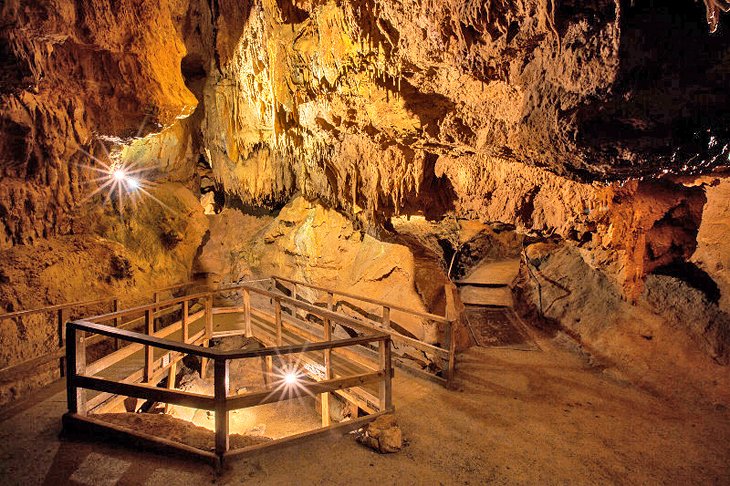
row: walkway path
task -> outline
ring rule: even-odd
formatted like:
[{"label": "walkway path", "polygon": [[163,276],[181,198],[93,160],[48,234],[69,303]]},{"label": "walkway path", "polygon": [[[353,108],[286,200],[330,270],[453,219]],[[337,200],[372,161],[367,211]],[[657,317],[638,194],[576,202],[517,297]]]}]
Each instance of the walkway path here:
[{"label": "walkway path", "polygon": [[[439,484],[521,483],[526,484],[660,484],[723,484],[730,476],[730,413],[721,407],[670,402],[613,379],[587,366],[584,360],[551,341],[539,341],[549,352],[528,353],[507,349],[473,348],[460,357],[457,376],[460,388],[457,392],[398,372],[393,386],[396,414],[409,445],[399,453],[381,456],[357,444],[350,436],[323,437],[229,465],[216,484]],[[59,441],[60,417],[65,410],[65,395],[60,392],[0,422],[0,485],[131,485],[210,484],[215,478],[210,467],[194,461],[139,452],[105,443],[84,443]]]},{"label": "walkway path", "polygon": [[514,311],[514,304],[511,286],[517,278],[520,267],[520,259],[481,262],[468,276],[457,282],[461,299],[465,306],[465,317],[473,337],[477,344],[484,347],[509,347],[514,349],[531,350],[539,349],[528,330]]}]

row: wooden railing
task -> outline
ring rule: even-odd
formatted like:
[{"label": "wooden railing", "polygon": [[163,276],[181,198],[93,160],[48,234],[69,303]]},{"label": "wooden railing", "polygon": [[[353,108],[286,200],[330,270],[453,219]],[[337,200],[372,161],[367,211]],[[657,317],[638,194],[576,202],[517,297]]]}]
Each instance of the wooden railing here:
[{"label": "wooden railing", "polygon": [[[219,290],[198,293],[66,323],[66,346],[68,413],[64,417],[64,428],[103,431],[138,439],[159,446],[171,447],[213,460],[218,464],[225,458],[279,445],[331,430],[356,428],[380,414],[392,410],[392,383],[391,336],[383,332],[372,332],[371,328],[358,321],[315,306],[249,285],[240,285]],[[208,410],[215,412],[215,449],[214,453],[114,425],[95,419],[89,413],[110,399],[117,399],[126,396]],[[229,449],[228,411],[313,394],[322,396],[322,427],[312,431],[236,450]],[[322,380],[305,382],[285,395],[279,397],[269,389],[231,395],[228,387],[230,362],[237,359],[264,358],[269,362],[275,357],[319,351],[323,352],[324,370]],[[207,347],[213,337],[236,334],[253,335],[252,316],[260,310],[251,305],[252,292],[274,301],[274,322],[277,345],[250,351],[222,351]],[[328,400],[331,393],[378,383],[379,406],[377,411],[366,416],[334,425],[330,423]],[[289,323],[285,323],[281,313],[282,303],[317,314],[328,324],[323,329],[324,340],[283,346],[282,336]],[[212,360],[214,368],[214,395],[203,395],[174,389],[175,364],[187,354],[201,358],[201,375]],[[334,351],[353,356],[355,347],[369,346],[378,343],[378,360],[376,366],[365,373],[333,377],[330,359]],[[103,378],[95,375],[144,348],[144,364],[140,370],[120,379]],[[93,338],[109,338],[132,343],[91,363],[87,363],[86,347]],[[244,313],[244,329],[236,332],[213,333],[213,315],[231,312],[231,308]],[[145,317],[145,333],[135,332],[101,324],[142,312]],[[155,310],[166,310],[175,308],[181,309],[180,320],[156,331],[151,324]],[[368,336],[331,340],[331,326],[340,323],[368,331]],[[243,306],[230,308],[213,308],[213,298],[217,293],[241,292]],[[203,330],[191,335],[190,324],[202,318],[204,322]],[[191,303],[203,301],[203,309],[192,315],[188,313]],[[168,388],[159,388],[154,384],[168,372]],[[167,350],[167,354],[155,361],[153,352],[155,348]],[[101,393],[87,401],[86,390],[95,390]],[[180,342],[168,339],[177,331],[181,332]],[[86,334],[95,335],[87,339]]]},{"label": "wooden railing", "polygon": [[[303,287],[323,293],[327,297],[323,298],[328,310],[335,311],[336,296],[343,297],[350,301],[356,301],[380,307],[380,315],[374,319],[363,312],[363,320],[356,320],[361,326],[365,326],[372,331],[384,332],[391,336],[394,343],[410,346],[437,358],[441,361],[442,367],[439,372],[440,376],[424,371],[428,376],[444,382],[450,387],[453,383],[455,368],[456,344],[456,328],[459,322],[459,318],[454,301],[453,289],[451,285],[445,286],[446,312],[444,316],[412,309],[388,302],[338,290],[315,285],[305,282],[275,275],[272,279],[272,289],[286,287],[294,301],[299,302],[304,298],[298,291],[298,287]],[[400,330],[394,329],[396,323],[392,320],[391,311],[397,311],[409,316],[443,325],[443,341],[438,345],[430,344],[418,339],[412,335],[406,335]],[[404,360],[396,359],[396,363],[405,370],[423,374],[424,370],[415,367]],[[402,330],[404,326],[396,326]]]},{"label": "wooden railing", "polygon": [[[63,360],[66,354],[65,345],[65,337],[63,329],[64,324],[72,318],[72,314],[86,308],[97,306],[109,305],[113,313],[121,310],[121,302],[118,297],[113,296],[92,300],[80,301],[0,314],[0,320],[13,319],[21,319],[30,315],[43,314],[54,316],[56,327],[57,336],[56,340],[58,348],[50,350],[42,355],[0,368],[0,382],[11,382],[38,371],[42,366],[55,361],[60,362],[59,369],[62,377],[65,370]],[[156,289],[153,294],[153,302],[159,302],[165,293],[188,287],[204,285],[201,281],[192,281]],[[143,322],[144,316],[138,315],[127,321],[123,322],[120,316],[114,319],[114,326],[123,329],[131,329],[138,326]],[[154,318],[163,318],[167,313],[163,311],[154,312]],[[114,341],[114,347],[118,348],[118,342]],[[101,340],[97,340],[86,344],[90,345]]]}]

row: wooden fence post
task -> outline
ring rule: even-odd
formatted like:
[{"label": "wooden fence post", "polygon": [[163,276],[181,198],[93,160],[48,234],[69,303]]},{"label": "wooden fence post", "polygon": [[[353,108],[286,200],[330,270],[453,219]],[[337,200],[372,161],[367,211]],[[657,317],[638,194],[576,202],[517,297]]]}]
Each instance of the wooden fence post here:
[{"label": "wooden fence post", "polygon": [[277,290],[277,281],[276,277],[271,277],[270,280],[270,287],[269,291],[272,292],[276,292]]},{"label": "wooden fence post", "polygon": [[[145,359],[144,364],[144,382],[149,382],[153,374],[153,369],[154,359],[153,355],[154,349],[152,346],[145,344],[144,349],[144,355]],[[145,330],[147,335],[152,335],[154,332],[154,308],[149,308],[145,310]]]},{"label": "wooden fence post", "polygon": [[264,375],[266,388],[269,389],[273,387],[274,378],[273,373],[273,360],[272,356],[266,356],[262,359],[264,359],[264,369],[265,367]]},{"label": "wooden fence post", "polygon": [[[156,331],[156,325],[154,321],[154,317],[155,317],[158,310],[159,309],[157,305],[155,305],[153,309],[153,330]],[[153,295],[154,303],[157,304],[160,302],[160,297],[159,292],[155,291]]]},{"label": "wooden fence post", "polygon": [[188,343],[189,337],[189,301],[185,299],[182,303],[182,313],[181,320],[182,334],[182,338],[184,343]]},{"label": "wooden fence post", "polygon": [[391,341],[390,337],[385,337],[380,342],[379,349],[380,367],[384,374],[383,380],[380,383],[379,391],[380,405],[380,410],[383,411],[392,409],[392,382],[391,345]]},{"label": "wooden fence post", "polygon": [[281,300],[277,297],[275,300],[275,304],[274,308],[275,314],[276,336],[276,340],[277,346],[282,346],[282,327],[281,304]]},{"label": "wooden fence post", "polygon": [[242,293],[242,297],[244,310],[244,315],[245,333],[246,337],[251,337],[253,336],[251,324],[251,312],[250,291],[247,289],[243,289]]},{"label": "wooden fence post", "polygon": [[72,325],[66,327],[66,359],[67,370],[66,374],[67,398],[68,409],[69,413],[73,413],[81,415],[86,415],[86,394],[85,390],[76,386],[76,376],[79,374],[84,374],[86,369],[86,358],[84,336],[84,332],[78,330]]},{"label": "wooden fence post", "polygon": [[[331,422],[329,405],[330,401],[330,394],[327,392],[321,395],[322,426],[329,426]],[[332,379],[331,358],[331,349],[324,349],[324,379],[328,380]],[[324,317],[324,341],[332,341],[331,330],[331,322],[329,317]]]},{"label": "wooden fence post", "polygon": [[[177,364],[176,360],[172,359],[168,372],[168,379],[167,388],[171,390],[175,388],[175,384]],[[164,411],[168,414],[170,405],[169,403],[165,403]]]},{"label": "wooden fence post", "polygon": [[447,376],[446,376],[448,388],[453,388],[454,384],[455,370],[456,344],[456,337],[455,333],[456,327],[456,321],[454,320],[449,322],[448,327],[448,353]]},{"label": "wooden fence post", "polygon": [[383,308],[382,318],[381,322],[384,327],[386,328],[390,328],[390,307],[384,305]]},{"label": "wooden fence post", "polygon": [[[115,313],[120,311],[120,300],[116,297],[113,301],[113,312],[116,312]],[[114,327],[119,328],[121,325],[121,317],[118,316],[114,318]],[[114,338],[114,349],[117,350],[119,349],[119,340],[118,338]]]},{"label": "wooden fence post", "polygon": [[449,320],[448,327],[445,331],[448,351],[448,360],[446,372],[447,387],[451,389],[454,385],[455,368],[456,346],[456,331],[457,317],[452,285],[447,283],[444,288],[446,300],[446,307],[445,311],[446,317]]},{"label": "wooden fence post", "polygon": [[[212,293],[206,297],[205,306],[205,337],[204,342],[205,346],[210,347],[210,341],[212,337],[213,331],[212,295]],[[204,357],[201,360],[201,377],[205,378],[207,367],[208,359]]]},{"label": "wooden fence post", "polygon": [[[58,336],[59,348],[63,348],[65,345],[65,325],[68,320],[68,316],[69,308],[62,308],[58,310],[57,316]],[[66,367],[64,361],[65,358],[61,358],[60,365],[60,373],[63,377],[66,372]]]},{"label": "wooden fence post", "polygon": [[224,453],[229,450],[228,421],[228,413],[226,404],[226,400],[229,390],[229,364],[227,359],[214,359],[214,389],[215,411],[215,452],[222,463]]}]

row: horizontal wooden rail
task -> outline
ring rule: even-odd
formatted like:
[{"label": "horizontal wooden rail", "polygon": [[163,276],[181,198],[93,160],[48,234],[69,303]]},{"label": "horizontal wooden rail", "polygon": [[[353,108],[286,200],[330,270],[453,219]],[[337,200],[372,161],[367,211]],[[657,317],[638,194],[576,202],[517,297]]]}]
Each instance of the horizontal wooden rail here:
[{"label": "horizontal wooden rail", "polygon": [[102,378],[83,375],[76,375],[73,379],[73,385],[79,387],[113,394],[129,396],[165,403],[173,404],[207,410],[214,410],[215,401],[212,396],[196,394],[179,390],[170,390],[149,385],[119,382]]},{"label": "horizontal wooden rail", "polygon": [[169,350],[211,359],[218,357],[221,352],[200,346],[177,342],[132,331],[124,330],[120,330],[109,326],[79,320],[68,323],[68,328],[104,335],[110,337],[114,337],[135,343],[157,347],[163,349]]},{"label": "horizontal wooden rail", "polygon": [[184,296],[178,297],[163,301],[154,303],[146,304],[124,310],[97,315],[84,318],[84,321],[98,323],[106,322],[118,317],[124,317],[135,314],[143,313],[149,310],[157,310],[172,306],[187,301],[206,298],[212,295],[214,293],[209,291],[210,292],[201,292]]},{"label": "horizontal wooden rail", "polygon": [[379,326],[374,325],[368,322],[349,317],[312,304],[291,298],[280,293],[272,292],[245,285],[233,286],[225,290],[235,290],[246,289],[252,292],[293,306],[299,309],[308,311],[320,317],[329,319],[334,323],[339,323],[349,327],[363,331],[370,332],[374,331],[381,333],[388,334],[393,340],[402,342],[420,350],[433,353],[443,358],[447,356],[448,350],[421,341],[417,339],[402,335],[396,331]]},{"label": "horizontal wooden rail", "polygon": [[[400,341],[417,349],[435,354],[442,358],[448,359],[448,350],[401,334],[394,330],[349,317],[327,309],[283,295],[281,293],[269,291],[245,284],[239,284],[234,286],[224,287],[211,291],[193,294],[168,300],[115,312],[89,317],[84,321],[103,322],[152,309],[162,309],[189,300],[208,298],[215,294],[232,291],[245,290],[266,297],[270,299],[288,304],[299,309],[304,310],[337,323],[343,324],[352,328],[367,332],[373,331],[388,334],[395,340]],[[443,317],[435,316],[443,320]]]},{"label": "horizontal wooden rail", "polygon": [[[0,320],[19,318],[34,314],[57,313],[56,317],[58,329],[57,341],[59,348],[51,350],[39,356],[6,366],[0,369],[0,382],[8,382],[20,379],[24,376],[35,371],[40,367],[64,357],[66,353],[63,327],[68,320],[71,309],[87,307],[104,304],[113,304],[115,311],[119,311],[119,297],[113,296],[95,299],[58,304],[0,314]],[[121,324],[121,316],[116,315],[108,320],[114,320],[117,327],[124,329],[132,328],[144,321],[144,315]],[[163,292],[194,285],[203,285],[204,281],[191,281],[160,288],[154,290],[155,296]],[[98,336],[86,342],[87,346],[95,344],[101,340]],[[164,316],[166,312],[155,312],[155,318]],[[116,342],[114,347],[118,347]]]},{"label": "horizontal wooden rail", "polygon": [[278,276],[273,276],[272,278],[293,284],[311,288],[316,290],[341,296],[360,301],[382,306],[391,310],[395,310],[413,315],[417,317],[442,323],[446,323],[450,322],[447,317],[412,309],[387,302],[337,290],[318,286],[305,282]]},{"label": "horizontal wooden rail", "polygon": [[226,359],[237,359],[272,356],[277,356],[307,352],[312,352],[327,349],[332,349],[367,344],[371,342],[382,341],[390,337],[384,333],[379,333],[361,337],[349,338],[313,343],[309,343],[294,345],[280,346],[244,351],[218,351],[218,357]]},{"label": "horizontal wooden rail", "polygon": [[261,405],[301,397],[331,392],[342,389],[362,386],[368,384],[383,381],[385,374],[382,370],[376,372],[316,382],[302,382],[289,388],[281,387],[281,389],[269,390],[258,392],[247,393],[227,398],[227,410],[234,410],[247,407]]},{"label": "horizontal wooden rail", "polygon": [[[185,355],[181,353],[171,352],[170,362],[165,366],[162,365],[164,357],[158,358],[153,364],[153,372],[151,382],[155,382],[161,379],[169,369],[172,363],[181,360]],[[98,407],[104,406],[110,409],[117,403],[122,401],[118,395],[116,400],[108,400],[115,396],[109,393],[101,393],[87,401],[87,408],[89,412],[94,411]],[[140,383],[144,376],[144,367],[141,367],[120,382],[125,383]],[[194,343],[201,341],[205,330],[201,330],[200,332],[190,338],[190,343]],[[91,375],[90,366],[85,373]]]},{"label": "horizontal wooden rail", "polygon": [[28,315],[37,313],[54,312],[58,310],[76,307],[85,307],[112,302],[117,298],[115,297],[108,297],[99,299],[60,304],[42,307],[33,309],[18,311],[2,314],[0,316],[0,320],[21,317]]},{"label": "horizontal wooden rail", "polygon": [[[85,307],[112,302],[119,299],[115,296],[111,296],[92,300],[79,301],[68,303],[51,305],[37,308],[0,314],[0,320],[20,317],[36,313],[53,312],[61,309],[65,309],[77,307]],[[162,292],[193,285],[199,284],[203,281],[191,281],[186,283],[176,284],[171,286],[159,288],[153,291],[156,293]]]},{"label": "horizontal wooden rail", "polygon": [[155,289],[154,292],[156,293],[179,289],[185,287],[198,285],[202,286],[209,287],[209,286],[205,280],[194,280],[169,286]]},{"label": "horizontal wooden rail", "polygon": [[385,333],[381,333],[360,337],[343,339],[324,342],[272,347],[252,350],[238,351],[224,351],[167,340],[156,336],[116,328],[109,326],[79,320],[68,323],[68,326],[78,330],[117,338],[135,343],[212,359],[239,359],[270,356],[276,356],[359,345],[383,340],[390,337]]},{"label": "horizontal wooden rail", "polygon": [[[130,344],[87,365],[87,374],[93,375],[101,371],[114,364],[120,360],[137,352],[145,348],[143,344]],[[152,336],[159,338],[165,338],[182,329],[182,322],[178,321],[155,332]],[[200,311],[189,316],[189,321],[193,322],[203,317],[204,311]]]}]

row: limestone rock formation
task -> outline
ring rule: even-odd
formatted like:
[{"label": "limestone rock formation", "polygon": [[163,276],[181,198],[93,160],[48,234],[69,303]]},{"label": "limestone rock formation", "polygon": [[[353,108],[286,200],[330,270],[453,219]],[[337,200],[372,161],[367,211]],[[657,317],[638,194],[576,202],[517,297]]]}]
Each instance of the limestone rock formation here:
[{"label": "limestone rock formation", "polygon": [[379,417],[362,429],[356,439],[363,444],[381,453],[391,453],[400,451],[403,446],[402,432],[397,423],[395,417],[391,414],[387,414]]},{"label": "limestone rock formation", "polygon": [[[382,242],[354,228],[352,222],[336,211],[298,196],[281,210],[276,219],[245,216],[236,211],[226,210],[211,218],[211,235],[202,250],[197,271],[224,272],[211,279],[224,284],[274,275],[285,277],[393,303],[419,311],[426,311],[424,304],[415,289],[415,261],[411,251],[406,246]],[[419,338],[434,342],[438,340],[437,329],[421,320],[394,310],[391,315],[392,321]],[[379,316],[381,311],[378,306],[352,301],[360,310]],[[323,300],[322,294],[301,289],[302,295],[312,301]],[[348,298],[337,298],[344,303]]]},{"label": "limestone rock formation", "polygon": [[726,179],[714,179],[705,189],[707,201],[702,214],[702,219],[697,236],[697,249],[691,259],[710,275],[717,286],[720,295],[719,300],[720,307],[727,312],[730,312],[730,241],[727,236],[730,232],[730,182]]},{"label": "limestone rock formation", "polygon": [[604,272],[590,267],[581,255],[584,251],[562,245],[541,247],[528,252],[535,277],[530,277],[523,268],[522,292],[518,301],[523,306],[530,303],[537,309],[539,296],[536,280],[541,283],[543,314],[548,321],[554,322],[594,354],[603,367],[616,367],[629,375],[632,380],[652,389],[670,390],[674,393],[686,393],[689,388],[698,396],[725,403],[729,400],[730,383],[726,370],[730,356],[727,345],[730,316],[708,302],[705,295],[676,277],[651,275],[642,294],[633,305],[623,299],[621,291]]},{"label": "limestone rock formation", "polygon": [[[207,222],[197,201],[191,192],[179,184],[167,183],[152,191],[157,201],[149,199],[141,203],[134,214],[124,219],[111,207],[103,208],[74,223],[81,235],[72,235],[43,240],[34,245],[19,245],[3,251],[0,260],[0,310],[9,311],[39,308],[51,304],[81,301],[118,296],[125,307],[148,302],[154,289],[188,280],[196,253],[206,231]],[[0,320],[0,362],[3,368],[58,350],[58,324],[54,313],[44,313],[13,319]],[[48,363],[40,372],[14,383],[3,383],[0,387],[0,404],[16,398],[27,390],[58,376],[58,364]],[[110,304],[74,309],[69,318],[79,317],[81,313],[93,315],[111,311]]]},{"label": "limestone rock formation", "polygon": [[[76,299],[91,292],[121,292],[133,301],[153,287],[187,279],[192,270],[224,283],[274,272],[436,311],[453,262],[468,266],[492,237],[488,225],[559,244],[560,251],[545,251],[546,269],[577,269],[585,281],[608,288],[603,306],[640,315],[658,329],[664,321],[676,340],[688,338],[706,359],[726,356],[724,312],[728,312],[727,171],[730,149],[730,52],[723,2],[683,0],[502,1],[452,0],[217,0],[6,0],[0,8],[0,305],[8,309]],[[140,169],[151,196],[138,209],[120,207],[105,185],[117,165]],[[584,340],[627,362],[641,361],[646,350],[631,345],[632,354],[620,350],[622,320],[577,333]],[[570,331],[588,296],[553,305],[550,316]],[[652,309],[675,284],[692,296],[660,319]],[[404,329],[433,343],[440,331],[418,322],[403,322]],[[9,340],[27,339],[23,325],[0,323]],[[28,348],[38,350],[51,334],[39,328]],[[698,326],[686,326],[692,301],[700,305]],[[424,219],[422,228],[400,224],[400,217]],[[79,275],[79,282],[59,285],[67,274]]]}]

